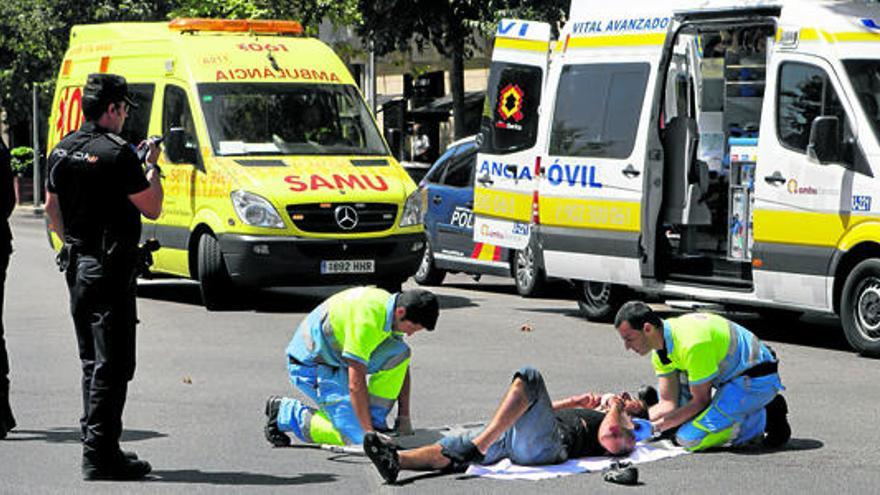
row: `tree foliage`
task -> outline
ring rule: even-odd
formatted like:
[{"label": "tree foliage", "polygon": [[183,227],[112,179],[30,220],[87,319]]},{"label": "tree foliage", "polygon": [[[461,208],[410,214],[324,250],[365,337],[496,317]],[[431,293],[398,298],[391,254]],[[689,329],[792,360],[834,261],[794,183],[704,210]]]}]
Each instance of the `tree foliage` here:
[{"label": "tree foliage", "polygon": [[[358,0],[363,22],[359,26],[358,31],[363,38],[371,41],[377,54],[382,55],[398,50],[408,50],[411,43],[415,42],[420,48],[429,43],[440,53],[451,60],[450,75],[454,115],[462,115],[464,111],[464,61],[473,56],[477,36],[494,32],[494,25],[503,17],[514,17],[548,22],[555,26],[562,20],[569,2],[558,0]],[[455,119],[455,138],[464,137],[464,119]]]}]

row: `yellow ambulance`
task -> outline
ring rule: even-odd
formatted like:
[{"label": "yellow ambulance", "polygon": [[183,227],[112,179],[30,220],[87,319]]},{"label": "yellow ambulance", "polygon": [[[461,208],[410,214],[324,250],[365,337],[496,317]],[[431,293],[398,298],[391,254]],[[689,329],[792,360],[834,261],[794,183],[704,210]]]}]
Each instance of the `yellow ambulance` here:
[{"label": "yellow ambulance", "polygon": [[633,291],[755,309],[797,331],[796,316],[806,311],[838,315],[849,343],[863,354],[880,355],[880,202],[880,52],[880,3],[857,0],[667,0],[634,0],[616,4],[595,0],[573,0],[568,21],[553,46],[547,24],[507,19],[499,24],[489,81],[489,96],[474,192],[475,238],[513,249],[531,243],[537,247],[547,275],[577,281],[582,312],[592,319],[609,319]]},{"label": "yellow ambulance", "polygon": [[140,107],[130,113],[122,134],[132,144],[154,134],[166,137],[160,159],[165,195],[162,216],[154,222],[144,221],[143,239],[156,238],[162,247],[154,256],[153,272],[198,279],[206,308],[215,309],[233,301],[236,285],[249,287],[375,283],[394,290],[417,269],[425,249],[421,198],[413,181],[391,155],[348,69],[329,47],[318,40],[301,36],[302,26],[292,21],[180,19],[161,23],[119,23],[75,26],[58,77],[48,136],[49,149],[82,123],[81,96],[88,73],[114,73],[124,76]]}]

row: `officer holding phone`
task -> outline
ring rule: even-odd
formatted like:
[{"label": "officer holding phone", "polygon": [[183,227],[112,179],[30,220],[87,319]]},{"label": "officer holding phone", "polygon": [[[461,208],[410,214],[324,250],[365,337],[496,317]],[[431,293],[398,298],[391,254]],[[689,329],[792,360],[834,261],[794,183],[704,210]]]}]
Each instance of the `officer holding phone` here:
[{"label": "officer holding phone", "polygon": [[[81,419],[83,448],[82,473],[85,480],[108,479],[125,480],[140,479],[151,471],[150,464],[120,449],[121,421],[129,381],[133,378],[135,367],[136,277],[139,266],[138,244],[141,233],[141,215],[154,220],[161,214],[163,193],[157,161],[159,153],[158,143],[150,138],[134,148],[119,135],[130,110],[137,107],[122,76],[110,74],[90,74],[83,91],[82,108],[86,121],[79,130],[65,136],[50,154],[46,209],[52,230],[64,241],[60,265],[65,272],[82,368],[83,413]],[[142,150],[146,166],[145,170],[137,152]]]}]

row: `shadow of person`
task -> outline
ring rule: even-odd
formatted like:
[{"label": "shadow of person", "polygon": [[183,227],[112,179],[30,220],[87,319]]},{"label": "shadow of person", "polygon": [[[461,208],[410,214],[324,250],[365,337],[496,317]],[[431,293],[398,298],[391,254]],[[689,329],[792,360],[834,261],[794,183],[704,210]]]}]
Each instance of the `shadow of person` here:
[{"label": "shadow of person", "polygon": [[774,449],[769,449],[758,445],[746,447],[738,449],[731,449],[730,452],[740,455],[772,455],[785,452],[791,452],[817,450],[824,447],[824,443],[818,439],[796,438],[791,438],[784,446]]},{"label": "shadow of person", "polygon": [[475,307],[480,306],[469,298],[460,296],[456,296],[437,294],[439,306],[442,310],[449,309],[456,309],[470,307]]},{"label": "shadow of person", "polygon": [[[17,429],[12,431],[6,441],[43,441],[49,443],[56,443],[60,444],[77,443],[81,443],[81,429],[77,427],[55,427],[44,430],[33,430]],[[121,442],[134,442],[158,438],[167,437],[167,434],[149,430],[135,430],[127,429],[123,431]]]},{"label": "shadow of person", "polygon": [[213,472],[194,469],[184,469],[182,470],[154,470],[147,481],[152,482],[201,484],[231,486],[290,486],[325,483],[335,482],[339,475],[326,473],[306,473],[293,476],[282,476],[236,471],[221,471]]}]

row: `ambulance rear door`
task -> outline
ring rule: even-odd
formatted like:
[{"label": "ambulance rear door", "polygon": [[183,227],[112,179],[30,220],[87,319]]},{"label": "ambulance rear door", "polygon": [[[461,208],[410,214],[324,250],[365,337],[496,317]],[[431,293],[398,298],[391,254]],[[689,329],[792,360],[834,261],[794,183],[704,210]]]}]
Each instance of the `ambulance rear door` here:
[{"label": "ambulance rear door", "polygon": [[480,146],[475,170],[474,209],[475,216],[474,241],[492,245],[521,250],[529,244],[533,199],[536,188],[535,165],[539,119],[542,97],[548,64],[551,31],[549,24],[516,20],[503,20],[498,24],[489,78],[487,98],[484,107]]},{"label": "ambulance rear door", "polygon": [[555,54],[548,81],[545,114],[546,152],[542,162],[543,172],[539,182],[540,236],[546,273],[553,277],[636,286],[641,285],[640,252],[640,226],[649,118],[657,69],[671,15],[667,10],[656,13],[656,9],[625,14],[618,12],[600,13],[570,21],[561,37],[561,54]]}]

